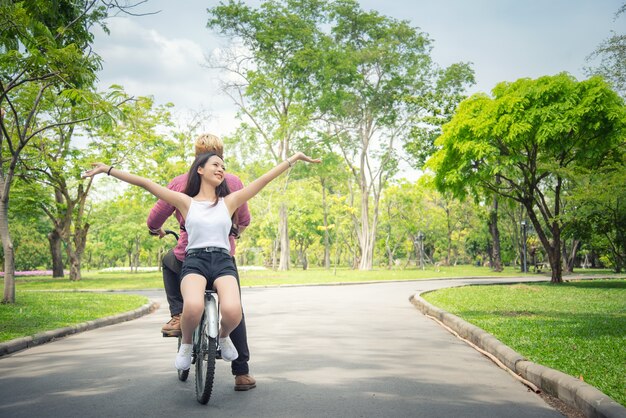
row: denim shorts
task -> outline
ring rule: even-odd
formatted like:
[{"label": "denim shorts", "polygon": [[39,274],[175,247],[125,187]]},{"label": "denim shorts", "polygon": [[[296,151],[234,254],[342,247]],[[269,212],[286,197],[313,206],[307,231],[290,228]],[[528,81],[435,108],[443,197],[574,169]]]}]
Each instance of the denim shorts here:
[{"label": "denim shorts", "polygon": [[216,251],[208,252],[202,252],[188,253],[183,262],[180,278],[182,279],[189,274],[198,274],[206,278],[207,282],[207,289],[212,289],[215,279],[225,276],[231,275],[238,279],[238,274],[231,256],[226,252],[220,252]]}]

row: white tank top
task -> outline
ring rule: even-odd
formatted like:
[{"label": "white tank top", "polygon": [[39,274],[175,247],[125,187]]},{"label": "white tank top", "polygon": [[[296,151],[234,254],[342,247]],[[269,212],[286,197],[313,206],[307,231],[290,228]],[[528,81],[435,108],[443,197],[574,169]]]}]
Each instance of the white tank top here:
[{"label": "white tank top", "polygon": [[232,221],[223,198],[219,198],[218,203],[214,206],[214,202],[191,200],[191,204],[185,220],[185,225],[188,235],[188,243],[186,250],[209,247],[219,247],[230,251],[230,245],[228,236],[232,225]]}]

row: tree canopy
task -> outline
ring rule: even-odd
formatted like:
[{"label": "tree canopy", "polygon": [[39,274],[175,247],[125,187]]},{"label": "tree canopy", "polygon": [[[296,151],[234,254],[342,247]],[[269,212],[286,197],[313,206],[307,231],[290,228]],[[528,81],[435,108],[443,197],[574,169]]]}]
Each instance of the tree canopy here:
[{"label": "tree canopy", "polygon": [[439,189],[453,191],[458,197],[470,193],[480,195],[485,190],[522,203],[550,259],[554,281],[561,281],[560,254],[563,200],[566,196],[572,174],[577,168],[592,169],[621,161],[624,150],[626,111],[623,101],[599,76],[579,82],[570,75],[563,73],[553,76],[547,76],[536,79],[523,79],[510,83],[501,83],[493,89],[493,98],[483,94],[477,94],[463,101],[451,121],[443,127],[443,135],[435,142],[440,148],[427,164],[436,174],[435,180]]}]

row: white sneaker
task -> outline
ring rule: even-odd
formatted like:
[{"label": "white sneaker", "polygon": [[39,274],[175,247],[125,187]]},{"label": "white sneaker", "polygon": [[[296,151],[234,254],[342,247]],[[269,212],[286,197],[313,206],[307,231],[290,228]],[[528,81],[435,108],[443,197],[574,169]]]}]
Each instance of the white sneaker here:
[{"label": "white sneaker", "polygon": [[239,355],[237,351],[230,338],[226,337],[227,338],[219,338],[219,344],[220,346],[222,359],[229,362],[233,361],[237,359]]},{"label": "white sneaker", "polygon": [[191,364],[192,344],[181,344],[178,352],[175,359],[175,367],[179,370],[184,371],[182,370],[187,370],[190,368]]}]

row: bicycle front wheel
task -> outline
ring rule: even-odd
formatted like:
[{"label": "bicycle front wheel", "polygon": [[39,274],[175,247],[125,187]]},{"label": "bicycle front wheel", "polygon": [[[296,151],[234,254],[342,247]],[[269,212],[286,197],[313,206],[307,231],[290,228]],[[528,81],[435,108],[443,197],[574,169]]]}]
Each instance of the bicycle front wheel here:
[{"label": "bicycle front wheel", "polygon": [[208,403],[212,392],[214,378],[216,358],[217,348],[217,339],[209,336],[207,331],[205,315],[200,324],[200,329],[198,349],[195,365],[196,389],[196,396],[198,401],[202,404]]}]

